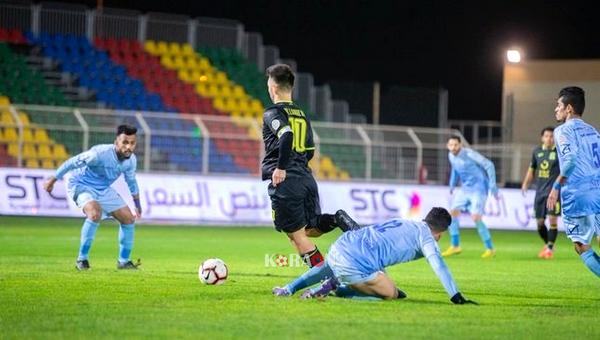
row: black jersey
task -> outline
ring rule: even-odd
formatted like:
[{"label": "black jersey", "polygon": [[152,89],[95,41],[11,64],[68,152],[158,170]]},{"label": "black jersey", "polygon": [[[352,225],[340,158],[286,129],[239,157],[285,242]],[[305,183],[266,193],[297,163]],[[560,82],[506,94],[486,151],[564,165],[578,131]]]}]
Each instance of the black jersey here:
[{"label": "black jersey", "polygon": [[560,173],[559,167],[559,163],[555,146],[549,149],[546,149],[539,145],[533,152],[530,167],[534,171],[536,179],[536,191],[538,195],[547,196],[550,192],[553,184]]},{"label": "black jersey", "polygon": [[284,133],[289,132],[293,133],[292,151],[289,163],[286,170],[286,177],[299,177],[312,174],[311,173],[308,163],[313,154],[315,149],[312,130],[310,122],[308,118],[302,110],[291,102],[281,102],[267,108],[263,116],[263,139],[265,147],[265,156],[262,162],[262,180],[271,179],[273,172],[277,166],[279,155],[279,139]]}]

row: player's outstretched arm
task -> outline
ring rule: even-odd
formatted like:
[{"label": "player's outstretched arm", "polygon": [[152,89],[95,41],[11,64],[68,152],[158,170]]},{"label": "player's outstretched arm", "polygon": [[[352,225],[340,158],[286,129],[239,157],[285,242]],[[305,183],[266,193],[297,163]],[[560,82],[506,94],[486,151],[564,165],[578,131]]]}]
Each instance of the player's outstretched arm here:
[{"label": "player's outstretched arm", "polygon": [[425,243],[422,247],[422,251],[424,256],[440,280],[446,291],[451,298],[451,299],[458,294],[460,294],[452,276],[448,268],[443,260],[439,251],[434,241]]},{"label": "player's outstretched arm", "polygon": [[492,161],[488,159],[479,153],[473,150],[469,150],[467,154],[469,158],[470,158],[474,161],[481,167],[485,170],[488,179],[489,187],[490,192],[495,196],[498,191],[496,179],[496,174],[495,167]]},{"label": "player's outstretched arm", "polygon": [[56,181],[61,179],[70,171],[84,166],[92,163],[96,158],[96,153],[92,151],[87,151],[70,158],[63,163],[57,170],[54,176],[52,176],[45,182],[43,186],[46,191],[50,193],[53,189],[54,185]]},{"label": "player's outstretched arm", "polygon": [[137,182],[136,175],[137,165],[135,157],[132,162],[132,166],[124,172],[124,178],[127,184],[133,200],[135,205],[136,210],[137,218],[140,218],[142,214],[142,210],[140,200],[139,191],[139,187]]}]

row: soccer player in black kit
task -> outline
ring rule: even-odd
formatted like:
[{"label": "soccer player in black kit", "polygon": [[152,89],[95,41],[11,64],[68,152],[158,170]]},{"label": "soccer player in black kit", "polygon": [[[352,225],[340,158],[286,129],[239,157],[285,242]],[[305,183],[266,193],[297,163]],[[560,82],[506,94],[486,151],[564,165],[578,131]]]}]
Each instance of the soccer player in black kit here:
[{"label": "soccer player in black kit", "polygon": [[265,110],[263,117],[263,138],[265,146],[265,156],[262,162],[262,180],[272,180],[268,187],[268,191],[271,201],[274,224],[277,231],[286,233],[291,242],[307,265],[312,267],[323,263],[323,255],[308,237],[317,237],[338,227],[343,231],[360,228],[343,210],[338,210],[335,215],[321,214],[319,202],[318,188],[308,164],[314,155],[315,148],[310,121],[303,111],[291,101],[295,76],[290,66],[283,64],[271,65],[267,70],[268,82],[268,91],[273,104]]},{"label": "soccer player in black kit", "polygon": [[[547,209],[546,203],[553,184],[560,173],[558,157],[553,135],[554,127],[547,127],[542,130],[541,135],[542,145],[533,150],[532,159],[524,180],[522,184],[522,189],[524,196],[533,179],[536,178],[536,193],[534,201],[534,208],[538,231],[545,243],[544,247],[537,256],[541,258],[550,259],[553,257],[553,251],[557,236],[557,218],[560,214],[560,203],[556,203],[555,209],[551,210]],[[547,215],[550,223],[549,231],[546,227],[545,221]]]}]

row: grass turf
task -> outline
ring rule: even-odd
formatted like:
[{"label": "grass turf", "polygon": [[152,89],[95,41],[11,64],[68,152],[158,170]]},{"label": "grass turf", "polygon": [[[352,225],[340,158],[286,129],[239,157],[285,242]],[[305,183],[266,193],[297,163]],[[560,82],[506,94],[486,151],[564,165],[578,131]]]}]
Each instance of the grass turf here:
[{"label": "grass turf", "polygon": [[[303,268],[265,267],[265,254],[293,252],[285,237],[269,228],[197,228],[181,226],[156,226],[142,225],[137,228],[134,256],[143,258],[141,271],[117,271],[115,267],[117,251],[117,225],[113,222],[104,222],[98,232],[91,254],[92,271],[79,273],[74,269],[81,219],[0,217],[0,338],[64,338],[115,337],[160,338],[345,338],[365,336],[371,338],[565,338],[576,335],[582,338],[599,338],[600,281],[585,268],[565,237],[560,235],[554,260],[546,261],[535,258],[541,245],[536,233],[492,231],[498,252],[494,260],[480,260],[482,246],[474,230],[463,230],[463,253],[446,260],[461,290],[466,296],[479,302],[480,306],[456,306],[451,304],[440,283],[424,260],[391,267],[388,272],[408,295],[407,300],[382,302],[356,301],[334,298],[306,301],[296,298],[275,298],[270,294],[271,287],[285,283],[302,272]],[[205,286],[198,281],[197,268],[202,259],[220,256],[230,267],[230,279],[223,286]],[[324,250],[336,238],[337,232],[316,240],[319,247]],[[448,242],[447,237],[440,242],[444,249]]]}]

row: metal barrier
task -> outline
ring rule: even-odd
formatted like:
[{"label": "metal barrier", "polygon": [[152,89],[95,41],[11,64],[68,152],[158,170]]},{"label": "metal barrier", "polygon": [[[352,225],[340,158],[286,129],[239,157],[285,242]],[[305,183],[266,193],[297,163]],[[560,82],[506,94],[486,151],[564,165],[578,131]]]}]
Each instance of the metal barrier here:
[{"label": "metal barrier", "polygon": [[3,28],[14,29],[19,29],[23,31],[31,30],[32,24],[32,20],[33,12],[30,6],[26,5],[12,4],[1,4],[0,9],[0,22]]},{"label": "metal barrier", "polygon": [[93,36],[103,38],[125,39],[140,40],[140,22],[139,18],[141,13],[133,10],[124,10],[108,8],[94,12],[93,31]]}]

